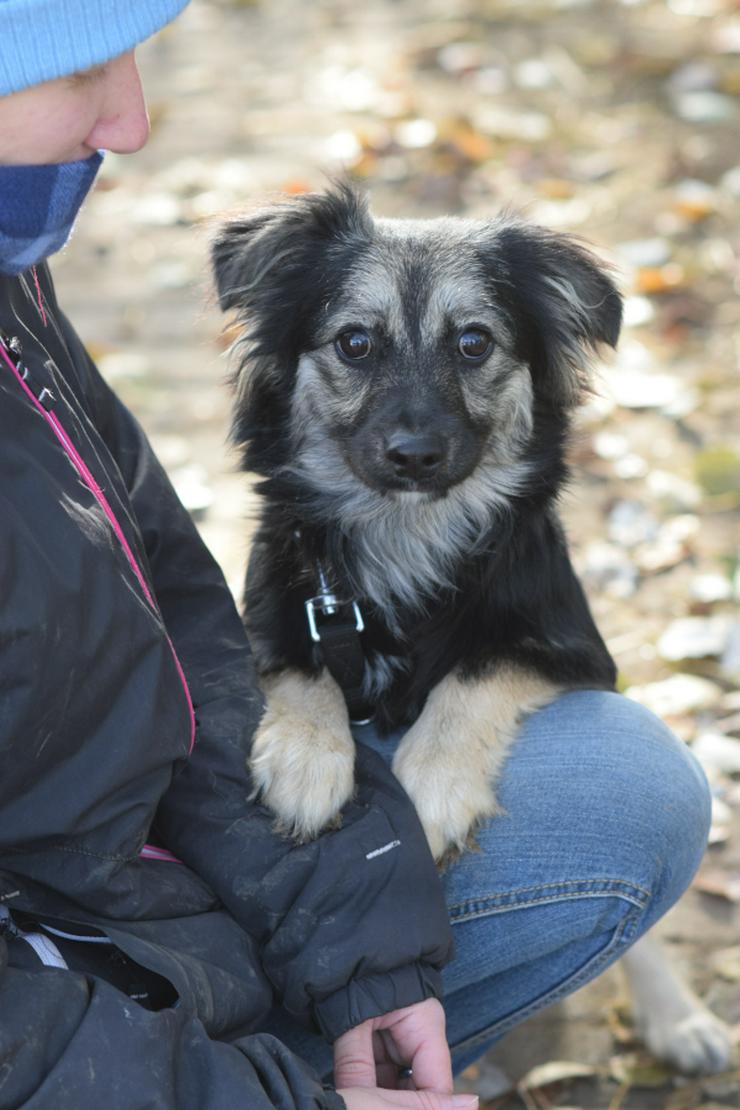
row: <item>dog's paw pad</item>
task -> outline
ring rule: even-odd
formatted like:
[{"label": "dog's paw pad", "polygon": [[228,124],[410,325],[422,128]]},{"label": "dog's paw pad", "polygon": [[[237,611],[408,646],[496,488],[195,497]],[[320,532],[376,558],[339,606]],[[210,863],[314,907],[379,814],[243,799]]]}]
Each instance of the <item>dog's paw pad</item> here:
[{"label": "dog's paw pad", "polygon": [[729,1028],[718,1018],[707,1010],[693,1012],[671,1025],[648,1032],[645,1037],[648,1048],[657,1057],[668,1062],[684,1074],[709,1074],[725,1070],[729,1065],[732,1053],[732,1042]]}]

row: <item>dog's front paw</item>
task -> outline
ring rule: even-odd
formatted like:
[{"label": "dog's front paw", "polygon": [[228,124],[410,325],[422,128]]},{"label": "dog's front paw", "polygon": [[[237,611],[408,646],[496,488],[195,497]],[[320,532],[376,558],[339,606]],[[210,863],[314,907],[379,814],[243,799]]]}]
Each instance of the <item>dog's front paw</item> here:
[{"label": "dog's front paw", "polygon": [[708,1010],[702,1008],[693,1011],[676,1020],[647,1021],[641,1035],[647,1047],[654,1056],[667,1062],[684,1074],[709,1074],[725,1070],[729,1066],[732,1053],[732,1041],[729,1027]]},{"label": "dog's front paw", "polygon": [[354,744],[349,729],[332,731],[330,726],[307,720],[278,704],[269,706],[255,735],[250,760],[250,767],[256,794],[276,816],[278,828],[302,842],[314,839],[325,828],[336,822],[340,811],[352,796],[354,788]]},{"label": "dog's front paw", "polygon": [[482,822],[500,812],[491,786],[485,774],[473,763],[466,765],[424,742],[413,727],[403,740],[393,761],[393,771],[413,802],[427,838],[432,854],[437,862],[446,865],[471,846],[474,831]]}]

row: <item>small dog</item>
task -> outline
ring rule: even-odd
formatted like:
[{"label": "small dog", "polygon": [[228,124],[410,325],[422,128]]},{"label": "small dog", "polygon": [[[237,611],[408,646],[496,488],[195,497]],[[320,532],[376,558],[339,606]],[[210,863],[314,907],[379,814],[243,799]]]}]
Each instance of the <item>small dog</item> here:
[{"label": "small dog", "polygon": [[[495,783],[522,718],[568,689],[614,687],[615,669],[571,565],[555,505],[567,476],[565,453],[572,413],[587,389],[590,359],[601,345],[616,346],[621,324],[621,299],[607,267],[578,242],[506,215],[496,220],[376,221],[356,193],[341,185],[325,194],[300,197],[224,224],[213,245],[213,260],[221,306],[237,310],[245,328],[236,383],[235,441],[243,447],[244,469],[260,474],[263,509],[247,572],[245,619],[268,704],[254,740],[250,767],[257,792],[285,831],[304,841],[334,822],[353,792],[354,747],[349,721],[373,716],[380,729],[406,728],[392,767],[415,805],[435,857],[444,862],[466,849],[480,822],[497,814]],[[667,1027],[697,1016],[699,1001],[639,1018],[664,1057],[675,1047],[689,1068],[715,1067],[722,1047],[704,1021],[687,1051]],[[661,964],[662,996],[673,973]],[[675,983],[674,1000],[690,996]]]},{"label": "small dog", "polygon": [[265,478],[259,488],[264,505],[247,575],[245,618],[269,705],[253,745],[252,770],[257,789],[285,829],[308,840],[329,824],[352,795],[354,752],[344,688],[352,717],[373,715],[381,728],[408,727],[392,766],[414,803],[438,861],[463,850],[477,824],[498,812],[493,786],[522,716],[568,688],[612,688],[616,673],[570,563],[554,504],[566,477],[564,453],[572,411],[585,390],[589,356],[600,343],[616,345],[622,301],[604,266],[575,241],[506,217],[494,222],[373,220],[358,196],[341,186],[325,195],[308,195],[226,225],[214,245],[214,263],[221,305],[239,310],[248,326],[237,380],[235,439],[244,446],[244,466]]}]

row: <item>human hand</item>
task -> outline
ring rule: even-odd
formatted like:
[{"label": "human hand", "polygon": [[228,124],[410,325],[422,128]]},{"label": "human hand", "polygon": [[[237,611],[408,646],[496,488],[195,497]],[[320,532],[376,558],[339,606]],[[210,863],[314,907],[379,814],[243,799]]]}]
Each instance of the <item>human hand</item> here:
[{"label": "human hand", "polygon": [[346,1103],[347,1110],[387,1110],[394,1107],[409,1110],[477,1110],[479,1103],[478,1097],[473,1095],[460,1095],[440,1094],[428,1091],[419,1092],[384,1090],[365,1088],[352,1088],[338,1091]]},{"label": "human hand", "polygon": [[[451,1095],[453,1084],[450,1054],[445,1035],[445,1014],[440,1002],[435,999],[427,1000],[371,1019],[351,1029],[336,1040],[334,1047],[334,1075],[337,1088],[347,1089],[351,1093],[353,1088],[377,1088],[371,1093],[376,1101],[352,1103],[361,1109],[389,1104],[425,1107],[423,1102],[384,1103],[378,1100],[384,1094],[376,1089],[433,1092],[441,1095]],[[412,1069],[410,1078],[402,1077],[403,1069]]]}]

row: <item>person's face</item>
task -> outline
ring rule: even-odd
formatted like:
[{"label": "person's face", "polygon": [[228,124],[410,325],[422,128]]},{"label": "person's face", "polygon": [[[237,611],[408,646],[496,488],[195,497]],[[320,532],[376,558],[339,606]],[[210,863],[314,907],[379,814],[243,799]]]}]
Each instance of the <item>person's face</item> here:
[{"label": "person's face", "polygon": [[106,64],[88,71],[52,81],[0,98],[0,164],[47,164],[74,161],[86,158],[100,148],[119,153],[133,153],[145,144],[149,134],[149,120],[134,53],[130,51],[111,60]]}]

